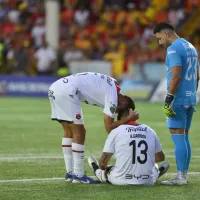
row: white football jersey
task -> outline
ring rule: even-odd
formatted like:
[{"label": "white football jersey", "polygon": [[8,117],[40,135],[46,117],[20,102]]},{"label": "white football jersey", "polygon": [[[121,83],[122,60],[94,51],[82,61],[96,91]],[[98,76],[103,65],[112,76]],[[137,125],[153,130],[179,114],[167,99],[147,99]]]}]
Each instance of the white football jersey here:
[{"label": "white football jersey", "polygon": [[116,80],[106,75],[101,74],[97,73],[88,72],[84,73],[81,73],[72,75],[64,78],[65,79],[70,83],[70,82],[77,87],[77,95],[79,96],[79,100],[86,103],[87,104],[91,104],[97,106],[103,107],[104,109],[104,113],[113,118],[115,117],[115,113],[118,101],[117,88],[115,82]]},{"label": "white football jersey", "polygon": [[153,129],[143,124],[137,125],[131,125],[125,124],[127,125],[122,125],[115,129],[109,134],[105,144],[103,152],[113,153],[116,160],[116,164],[115,164],[113,169],[110,173],[115,184],[121,184],[119,185],[128,184],[138,184],[136,185],[145,184],[153,184],[154,181],[153,176],[153,172],[152,170],[155,164],[155,153],[162,151],[162,147],[156,134]]}]

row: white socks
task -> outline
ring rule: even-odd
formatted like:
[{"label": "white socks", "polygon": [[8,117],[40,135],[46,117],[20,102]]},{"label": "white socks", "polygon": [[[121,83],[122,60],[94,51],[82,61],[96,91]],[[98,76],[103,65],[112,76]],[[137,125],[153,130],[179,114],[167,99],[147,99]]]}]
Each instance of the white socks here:
[{"label": "white socks", "polygon": [[72,138],[63,138],[62,141],[62,152],[63,150],[65,164],[66,170],[67,173],[71,173],[72,175],[73,169],[73,164],[72,149]]},{"label": "white socks", "polygon": [[79,144],[75,143],[72,143],[72,147],[73,161],[73,174],[74,174],[79,177],[82,177],[84,174],[84,169],[83,171],[84,165],[84,145]]},{"label": "white socks", "polygon": [[84,165],[84,145],[79,144],[75,143],[72,143],[72,138],[63,138],[62,141],[62,149],[64,156],[65,165],[66,169],[66,172],[72,174],[72,173],[76,175],[77,176],[82,177],[84,174],[84,169],[83,171]]},{"label": "white socks", "polygon": [[177,171],[177,178],[182,179],[187,179],[187,171]]}]

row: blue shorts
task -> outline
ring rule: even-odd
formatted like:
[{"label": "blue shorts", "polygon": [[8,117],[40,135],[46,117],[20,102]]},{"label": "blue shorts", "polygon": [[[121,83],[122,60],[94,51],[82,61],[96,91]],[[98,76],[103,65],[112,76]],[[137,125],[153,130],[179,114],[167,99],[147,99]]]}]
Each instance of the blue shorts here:
[{"label": "blue shorts", "polygon": [[193,114],[195,111],[195,107],[193,106],[176,105],[175,105],[173,105],[173,109],[176,114],[176,116],[171,118],[167,118],[167,127],[170,128],[182,128],[186,130],[189,130],[191,125]]}]

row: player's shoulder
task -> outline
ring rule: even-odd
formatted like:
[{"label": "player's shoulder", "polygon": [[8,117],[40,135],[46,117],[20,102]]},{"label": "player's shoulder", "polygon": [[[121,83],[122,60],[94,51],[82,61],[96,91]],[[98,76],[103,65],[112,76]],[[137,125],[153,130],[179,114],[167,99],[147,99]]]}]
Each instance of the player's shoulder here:
[{"label": "player's shoulder", "polygon": [[124,132],[131,126],[127,124],[123,124],[119,126],[112,130],[109,135],[115,136],[120,134],[120,133],[124,134]]},{"label": "player's shoulder", "polygon": [[176,39],[169,47],[168,45],[167,52],[168,54],[172,54],[176,53],[183,48],[181,48],[183,45],[183,43],[187,43],[187,41],[182,38],[180,38]]},{"label": "player's shoulder", "polygon": [[177,52],[177,48],[175,46],[171,45],[167,48],[167,55],[176,54]]},{"label": "player's shoulder", "polygon": [[144,128],[145,128],[147,133],[149,134],[156,135],[156,133],[153,128],[152,128],[149,126],[145,124],[141,124],[143,129]]}]

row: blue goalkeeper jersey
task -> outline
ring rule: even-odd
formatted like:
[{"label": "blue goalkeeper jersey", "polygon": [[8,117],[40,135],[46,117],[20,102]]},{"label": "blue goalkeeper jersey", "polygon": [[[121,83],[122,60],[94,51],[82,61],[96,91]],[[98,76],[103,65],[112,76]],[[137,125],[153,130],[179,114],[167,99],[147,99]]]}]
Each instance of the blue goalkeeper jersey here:
[{"label": "blue goalkeeper jersey", "polygon": [[182,71],[181,78],[176,95],[175,93],[173,104],[178,105],[191,105],[195,106],[196,104],[196,97],[197,75],[197,71],[199,66],[198,61],[198,54],[196,50],[193,45],[184,39],[182,38],[177,38],[167,49],[166,61],[167,73],[167,91],[168,91],[170,84],[171,79],[172,77],[171,68],[176,66],[180,66],[182,67]]}]

